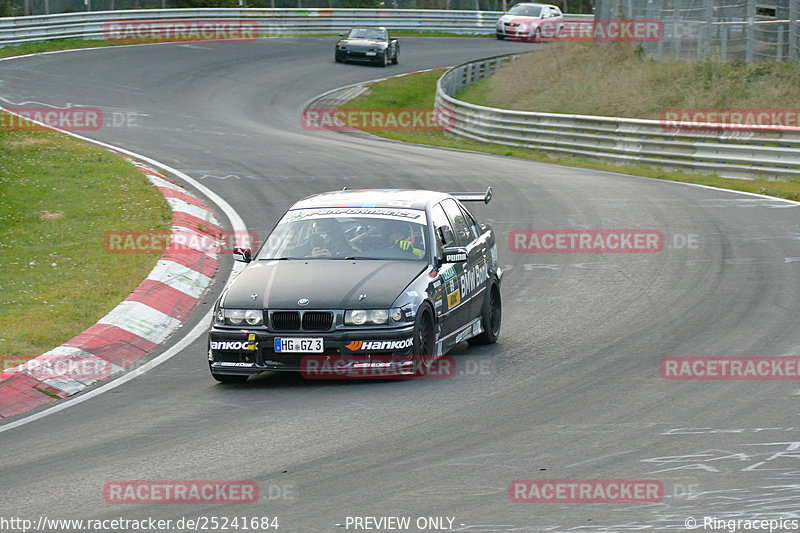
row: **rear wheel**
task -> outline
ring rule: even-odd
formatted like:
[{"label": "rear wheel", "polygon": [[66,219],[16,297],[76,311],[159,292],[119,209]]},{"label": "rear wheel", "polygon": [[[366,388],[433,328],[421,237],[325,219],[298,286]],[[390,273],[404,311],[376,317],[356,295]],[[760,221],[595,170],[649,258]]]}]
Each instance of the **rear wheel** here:
[{"label": "rear wheel", "polygon": [[500,333],[502,314],[502,305],[500,292],[498,286],[493,283],[490,287],[489,292],[483,306],[481,317],[484,331],[479,335],[467,340],[472,345],[483,345],[495,343]]}]

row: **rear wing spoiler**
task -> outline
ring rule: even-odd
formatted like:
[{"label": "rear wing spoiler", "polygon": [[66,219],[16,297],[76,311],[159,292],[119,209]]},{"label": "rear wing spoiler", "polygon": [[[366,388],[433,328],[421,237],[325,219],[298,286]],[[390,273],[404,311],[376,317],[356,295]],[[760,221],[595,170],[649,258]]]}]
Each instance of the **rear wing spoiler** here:
[{"label": "rear wing spoiler", "polygon": [[450,193],[453,197],[462,202],[469,201],[479,201],[488,204],[492,198],[493,193],[491,187],[488,187],[485,193],[475,192],[454,192]]}]

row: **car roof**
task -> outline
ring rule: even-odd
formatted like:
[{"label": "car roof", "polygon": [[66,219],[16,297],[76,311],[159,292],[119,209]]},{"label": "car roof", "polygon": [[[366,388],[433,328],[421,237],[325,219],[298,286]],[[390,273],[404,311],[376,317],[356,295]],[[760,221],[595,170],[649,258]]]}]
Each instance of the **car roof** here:
[{"label": "car roof", "polygon": [[294,204],[290,209],[298,209],[324,207],[400,207],[423,210],[427,207],[449,197],[447,193],[425,190],[395,189],[362,189],[360,190],[347,190],[326,192],[307,197]]}]

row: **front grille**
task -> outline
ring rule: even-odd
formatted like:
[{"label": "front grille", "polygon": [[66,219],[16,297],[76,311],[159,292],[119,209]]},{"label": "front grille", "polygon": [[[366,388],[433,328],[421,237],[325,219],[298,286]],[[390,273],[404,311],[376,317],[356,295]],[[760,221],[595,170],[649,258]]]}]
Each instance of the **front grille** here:
[{"label": "front grille", "polygon": [[333,321],[333,314],[329,312],[318,312],[311,311],[303,313],[302,326],[305,331],[326,331],[330,329]]},{"label": "front grille", "polygon": [[277,331],[299,331],[301,323],[299,313],[290,311],[281,311],[271,313],[271,327]]}]

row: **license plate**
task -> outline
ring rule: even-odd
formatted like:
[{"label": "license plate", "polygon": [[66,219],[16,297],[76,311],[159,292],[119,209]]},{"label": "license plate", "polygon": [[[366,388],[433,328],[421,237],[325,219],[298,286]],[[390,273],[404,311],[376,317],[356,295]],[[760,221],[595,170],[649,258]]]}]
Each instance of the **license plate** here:
[{"label": "license plate", "polygon": [[376,52],[369,51],[371,52],[366,52],[366,55],[369,56],[376,56]]},{"label": "license plate", "polygon": [[276,353],[323,353],[323,338],[284,338],[276,337],[274,340],[274,349]]}]

